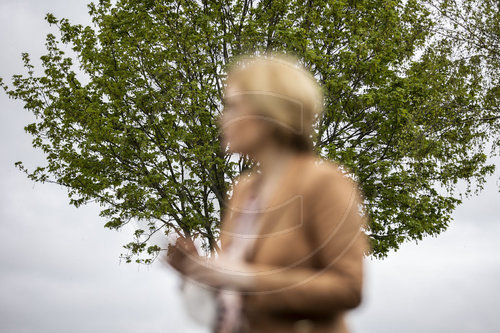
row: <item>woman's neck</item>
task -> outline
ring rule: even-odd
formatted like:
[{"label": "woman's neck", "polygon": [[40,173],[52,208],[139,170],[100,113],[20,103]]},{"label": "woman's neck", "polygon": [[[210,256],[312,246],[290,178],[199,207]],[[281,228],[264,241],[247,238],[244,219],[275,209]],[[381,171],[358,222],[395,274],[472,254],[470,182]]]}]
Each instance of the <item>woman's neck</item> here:
[{"label": "woman's neck", "polygon": [[254,161],[258,162],[258,167],[261,172],[264,179],[267,179],[277,177],[281,174],[284,169],[298,154],[297,152],[290,149],[285,149],[274,145],[270,145],[266,147],[262,147],[257,153],[253,154]]}]

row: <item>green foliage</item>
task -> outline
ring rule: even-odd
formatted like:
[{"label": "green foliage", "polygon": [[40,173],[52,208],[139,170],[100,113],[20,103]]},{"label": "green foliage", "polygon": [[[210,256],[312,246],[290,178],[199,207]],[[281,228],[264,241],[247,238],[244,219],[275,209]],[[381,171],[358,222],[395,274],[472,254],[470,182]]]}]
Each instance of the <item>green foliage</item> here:
[{"label": "green foliage", "polygon": [[[449,225],[451,213],[462,200],[453,193],[459,180],[468,182],[467,195],[473,182],[481,185],[495,167],[486,163],[485,144],[493,138],[498,147],[498,81],[492,80],[491,69],[498,70],[498,63],[489,60],[489,71],[479,58],[481,47],[467,57],[457,57],[458,45],[453,39],[441,38],[432,10],[422,1],[365,0],[361,1],[212,1],[122,0],[113,6],[109,0],[88,6],[95,27],[72,24],[47,13],[47,22],[58,27],[60,37],[49,34],[46,40],[47,54],[41,57],[45,75],[36,76],[27,53],[22,56],[28,75],[14,75],[11,87],[0,81],[9,96],[23,101],[26,109],[36,115],[37,121],[24,127],[34,137],[33,145],[46,153],[47,164],[29,172],[20,161],[15,164],[34,181],[60,183],[68,188],[71,205],[79,206],[93,200],[99,203],[108,228],[118,229],[132,220],[146,221],[149,228],[135,231],[135,240],[126,245],[128,260],[145,252],[150,257],[136,261],[150,264],[161,248],[147,243],[152,234],[162,230],[205,240],[207,251],[216,249],[220,218],[224,211],[224,197],[230,193],[232,180],[249,162],[243,158],[234,163],[219,147],[219,131],[215,123],[220,111],[225,68],[234,56],[251,51],[282,51],[296,53],[321,83],[326,95],[324,116],[316,125],[318,133],[317,151],[328,159],[339,160],[350,169],[361,184],[372,223],[367,231],[373,241],[374,255],[382,257],[405,241],[439,234]],[[68,45],[77,57],[66,56],[62,48]]]}]

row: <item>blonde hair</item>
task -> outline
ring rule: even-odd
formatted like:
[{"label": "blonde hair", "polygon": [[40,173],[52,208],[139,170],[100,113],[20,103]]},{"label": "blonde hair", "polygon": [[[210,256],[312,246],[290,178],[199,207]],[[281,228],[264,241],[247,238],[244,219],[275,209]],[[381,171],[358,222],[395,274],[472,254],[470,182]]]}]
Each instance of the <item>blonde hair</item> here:
[{"label": "blonde hair", "polygon": [[268,53],[264,55],[243,55],[236,58],[229,66],[225,85],[234,85],[238,90],[234,93],[244,95],[253,104],[256,113],[271,117],[277,125],[275,133],[281,142],[285,142],[300,150],[312,150],[312,142],[316,134],[313,129],[314,120],[323,113],[323,91],[312,74],[303,66],[299,62],[297,57],[278,53]]}]

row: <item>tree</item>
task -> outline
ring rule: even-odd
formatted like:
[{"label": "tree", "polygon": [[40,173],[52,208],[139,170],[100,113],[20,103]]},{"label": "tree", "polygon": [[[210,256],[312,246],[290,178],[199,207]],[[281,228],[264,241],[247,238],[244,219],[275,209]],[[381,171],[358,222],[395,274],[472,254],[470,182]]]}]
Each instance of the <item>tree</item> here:
[{"label": "tree", "polygon": [[[495,111],[497,120],[500,116],[499,100],[500,96],[500,2],[493,0],[430,0],[426,3],[436,24],[434,30],[436,37],[448,40],[453,46],[454,58],[471,63],[479,63],[483,78],[482,87],[482,98],[484,106]],[[493,144],[499,146],[498,136]]]},{"label": "tree", "polygon": [[[459,179],[468,182],[467,195],[474,181],[480,188],[486,176],[494,171],[494,165],[488,165],[484,145],[498,134],[498,123],[490,94],[484,94],[484,73],[479,62],[455,59],[453,44],[437,35],[431,13],[423,3],[413,0],[401,2],[384,0],[338,1],[211,1],[121,0],[114,5],[108,0],[88,6],[95,27],[76,25],[47,13],[46,22],[57,26],[61,37],[47,36],[47,54],[41,57],[45,71],[43,76],[36,76],[27,53],[22,56],[28,75],[14,75],[11,87],[1,82],[8,96],[24,101],[25,108],[37,115],[38,121],[24,128],[34,136],[33,145],[45,152],[48,164],[29,171],[20,161],[15,164],[34,181],[56,183],[67,187],[71,204],[79,206],[93,199],[103,206],[101,215],[107,219],[105,227],[118,229],[132,220],[146,221],[148,229],[135,231],[136,239],[125,246],[129,251],[125,256],[129,262],[135,255],[138,262],[151,263],[160,248],[147,242],[153,234],[161,230],[204,240],[207,251],[217,250],[218,227],[224,210],[224,197],[231,193],[231,181],[252,162],[243,157],[235,161],[221,149],[215,120],[220,111],[225,71],[232,58],[242,53],[275,51],[292,52],[315,74],[325,91],[325,113],[315,126],[319,135],[315,148],[324,158],[341,161],[362,186],[366,210],[372,222],[368,231],[376,256],[382,257],[405,241],[438,234],[448,226],[453,209],[462,201],[453,191]],[[77,57],[66,56],[62,46],[70,46]],[[448,191],[444,194],[438,191],[441,185]],[[150,254],[146,259],[140,257],[143,252]]]},{"label": "tree", "polygon": [[435,29],[435,33],[439,36],[452,40],[455,44],[455,49],[459,55],[466,57],[476,57],[483,61],[483,66],[487,70],[486,75],[498,84],[498,79],[500,67],[500,2],[493,0],[429,0],[427,5],[433,15],[433,19],[438,23]]}]

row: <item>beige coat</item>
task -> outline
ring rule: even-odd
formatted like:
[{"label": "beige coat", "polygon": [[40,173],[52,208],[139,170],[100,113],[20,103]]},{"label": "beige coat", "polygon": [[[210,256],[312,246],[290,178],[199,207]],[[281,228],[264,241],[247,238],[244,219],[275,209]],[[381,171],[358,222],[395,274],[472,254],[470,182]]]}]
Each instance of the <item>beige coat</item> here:
[{"label": "beige coat", "polygon": [[[362,200],[356,183],[341,174],[335,163],[322,160],[313,154],[299,154],[287,166],[268,204],[260,210],[256,221],[258,228],[252,250],[247,253],[246,260],[256,265],[260,270],[255,276],[256,290],[242,294],[246,332],[320,332],[343,333],[348,332],[344,318],[347,310],[357,307],[362,300],[363,268],[363,254],[369,250],[368,238],[360,229],[369,219],[358,212],[358,205]],[[221,251],[232,241],[238,241],[242,236],[231,232],[238,215],[247,213],[243,209],[245,200],[254,188],[259,175],[246,172],[241,175],[228,204],[221,228]]]}]

